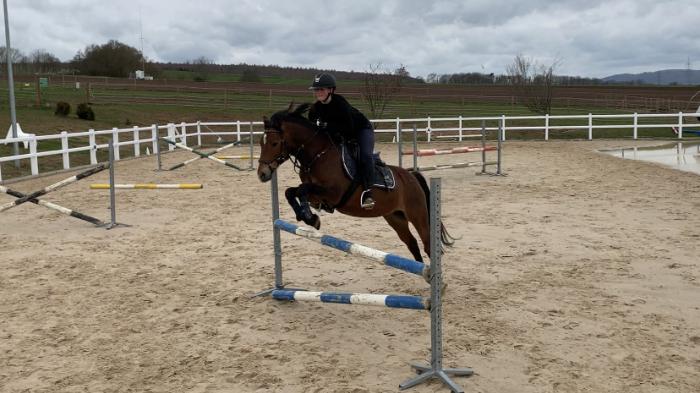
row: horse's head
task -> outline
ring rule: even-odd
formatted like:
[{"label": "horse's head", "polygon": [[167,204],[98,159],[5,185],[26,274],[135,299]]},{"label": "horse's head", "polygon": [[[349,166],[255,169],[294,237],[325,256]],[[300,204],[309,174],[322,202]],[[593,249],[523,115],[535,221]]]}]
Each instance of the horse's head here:
[{"label": "horse's head", "polygon": [[260,181],[265,182],[270,180],[274,171],[283,163],[290,158],[290,154],[297,148],[295,141],[300,133],[303,133],[303,129],[308,128],[310,124],[302,115],[308,108],[310,104],[303,104],[292,111],[293,105],[291,103],[288,109],[274,113],[270,119],[264,118],[264,133],[260,142],[261,148],[258,170],[257,171]]}]

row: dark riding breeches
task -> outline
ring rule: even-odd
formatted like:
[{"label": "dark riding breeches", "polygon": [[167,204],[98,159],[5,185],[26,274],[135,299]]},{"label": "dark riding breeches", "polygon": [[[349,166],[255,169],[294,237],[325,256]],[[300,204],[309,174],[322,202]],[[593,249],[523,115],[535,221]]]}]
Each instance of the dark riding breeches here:
[{"label": "dark riding breeches", "polygon": [[358,166],[360,170],[360,177],[362,186],[365,190],[370,188],[373,182],[374,162],[374,130],[371,128],[366,128],[358,133],[359,159]]}]

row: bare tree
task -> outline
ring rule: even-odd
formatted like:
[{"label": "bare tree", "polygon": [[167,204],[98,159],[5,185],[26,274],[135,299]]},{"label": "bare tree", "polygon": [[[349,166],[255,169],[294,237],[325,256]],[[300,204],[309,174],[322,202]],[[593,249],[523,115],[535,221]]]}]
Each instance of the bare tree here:
[{"label": "bare tree", "polygon": [[[19,50],[15,48],[11,48],[10,53],[10,59],[13,65],[13,69],[15,74],[19,74],[28,72],[28,58]],[[0,46],[0,63],[3,67],[0,67],[0,74],[4,75],[7,70],[6,66],[7,60],[7,48],[4,46]]]},{"label": "bare tree", "polygon": [[387,105],[391,99],[400,89],[405,77],[410,76],[403,65],[393,72],[387,70],[383,68],[381,63],[369,64],[369,71],[365,73],[363,86],[361,90],[362,97],[368,105],[371,113],[373,117],[382,117]]},{"label": "bare tree", "polygon": [[[10,52],[11,60],[13,64],[27,62],[27,57],[19,50],[15,48],[11,48]],[[0,46],[0,63],[4,65],[7,61],[6,59],[7,57],[7,48],[4,46]]]},{"label": "bare tree", "polygon": [[34,68],[34,72],[41,73],[57,72],[60,69],[61,63],[59,59],[54,55],[45,50],[41,49],[38,49],[30,54],[29,58]]},{"label": "bare tree", "polygon": [[557,58],[548,66],[541,64],[536,61],[521,54],[518,54],[512,63],[506,66],[506,71],[515,94],[528,109],[536,113],[543,114],[551,113],[555,74],[553,73],[560,62]]},{"label": "bare tree", "polygon": [[192,69],[194,73],[194,81],[203,82],[207,80],[213,64],[212,60],[204,56],[200,56],[192,61]]}]

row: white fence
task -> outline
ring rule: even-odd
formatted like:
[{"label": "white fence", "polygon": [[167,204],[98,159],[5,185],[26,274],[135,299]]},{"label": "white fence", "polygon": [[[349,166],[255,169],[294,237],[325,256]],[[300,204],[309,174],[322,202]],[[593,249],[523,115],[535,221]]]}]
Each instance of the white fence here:
[{"label": "white fence", "polygon": [[[551,131],[587,130],[587,138],[592,141],[595,130],[628,129],[632,139],[637,139],[639,128],[651,128],[668,129],[670,137],[674,128],[678,139],[683,138],[684,129],[691,127],[700,127],[700,113],[686,113],[680,112],[671,114],[654,114],[576,115],[512,116],[473,117],[409,118],[382,119],[372,120],[377,133],[392,133],[397,137],[400,132],[411,132],[414,124],[429,142],[435,138],[452,138],[460,141],[481,132],[481,121],[486,122],[488,131],[497,131],[499,121],[503,123],[503,136],[505,141],[508,131],[544,132],[544,140],[549,140]],[[157,138],[165,135],[179,139],[181,143],[187,145],[195,140],[197,145],[201,145],[203,136],[233,137],[239,142],[249,133],[257,135],[262,133],[262,122],[204,122],[157,125],[144,127],[116,128],[105,130],[69,133],[64,131],[59,134],[28,137],[12,139],[0,139],[0,144],[28,142],[28,153],[12,156],[0,157],[0,163],[18,160],[30,160],[31,175],[39,175],[39,157],[62,156],[63,169],[71,169],[70,154],[80,152],[89,152],[91,165],[97,164],[97,150],[107,150],[107,143],[96,144],[98,137],[104,140],[111,137],[115,145],[115,159],[120,160],[120,148],[131,147],[135,157],[141,156],[141,145],[151,145],[151,151],[156,151]],[[62,149],[45,151],[39,151],[38,145],[42,141],[60,141]],[[554,125],[551,122],[560,122],[565,120],[572,121],[578,124]],[[71,140],[80,146],[70,148]],[[212,131],[212,127],[225,129],[223,131]],[[699,130],[692,130],[692,134],[700,134]],[[533,125],[521,125],[524,123],[536,123]],[[174,146],[170,145],[168,150],[173,150]],[[3,175],[0,171],[0,183]]]}]

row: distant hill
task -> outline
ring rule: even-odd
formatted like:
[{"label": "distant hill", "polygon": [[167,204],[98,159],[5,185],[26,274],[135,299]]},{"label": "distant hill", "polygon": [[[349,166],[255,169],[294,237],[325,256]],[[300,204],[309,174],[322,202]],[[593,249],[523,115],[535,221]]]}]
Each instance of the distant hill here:
[{"label": "distant hill", "polygon": [[671,85],[676,84],[680,85],[695,84],[700,84],[700,70],[676,69],[669,69],[657,71],[634,74],[625,73],[609,76],[602,79],[605,83],[628,83],[641,84],[664,85]]}]

